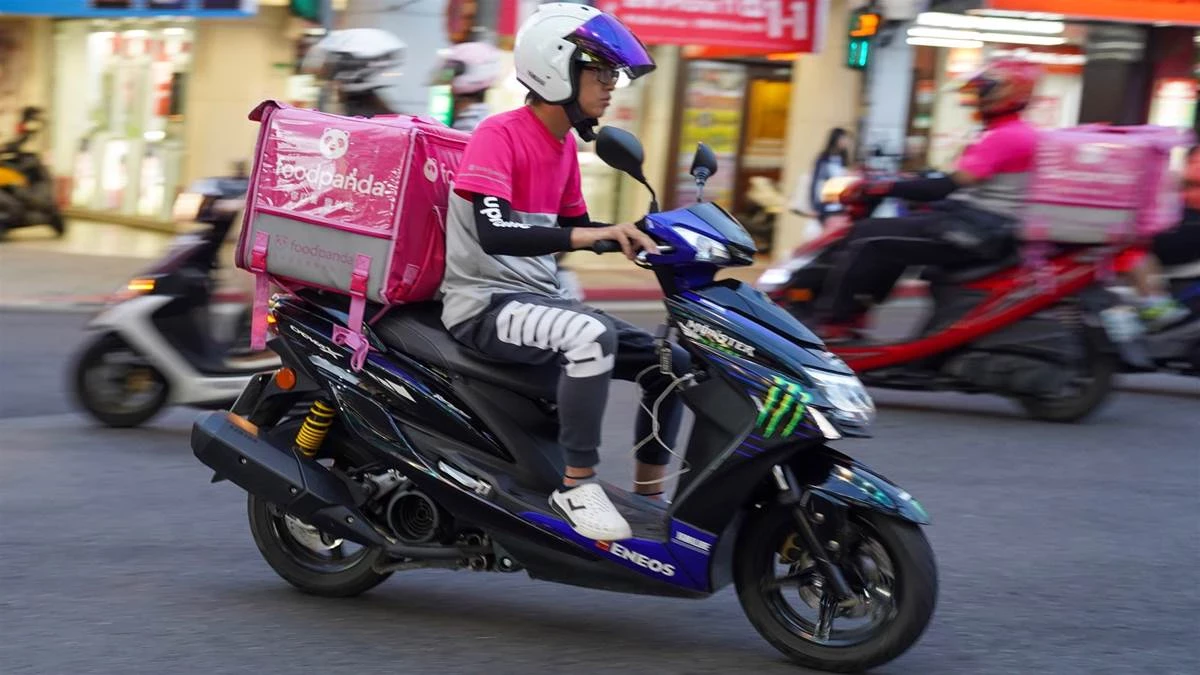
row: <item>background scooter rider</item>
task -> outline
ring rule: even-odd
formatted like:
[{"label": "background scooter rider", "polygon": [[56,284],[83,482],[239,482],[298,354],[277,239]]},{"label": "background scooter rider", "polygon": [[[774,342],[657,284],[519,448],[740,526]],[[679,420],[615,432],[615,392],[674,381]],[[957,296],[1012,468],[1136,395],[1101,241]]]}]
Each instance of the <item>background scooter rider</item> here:
[{"label": "background scooter rider", "polygon": [[1190,310],[1171,297],[1162,278],[1162,266],[1186,265],[1200,260],[1200,151],[1200,146],[1194,146],[1189,150],[1183,180],[1185,210],[1180,224],[1173,229],[1156,235],[1152,241],[1151,252],[1131,275],[1142,302],[1140,316],[1150,330],[1163,329],[1190,315]]},{"label": "background scooter rider", "polygon": [[[656,66],[640,41],[618,19],[584,4],[557,3],[540,5],[518,32],[514,56],[517,78],[530,92],[526,106],[490,117],[476,129],[461,160],[447,222],[446,271],[443,283],[443,323],[457,340],[493,359],[528,364],[563,364],[558,387],[559,443],[567,452],[563,484],[550,497],[551,508],[583,536],[606,541],[631,537],[631,528],[594,479],[605,404],[612,377],[639,382],[645,389],[643,403],[650,407],[674,379],[660,374],[653,337],[643,330],[568,297],[555,274],[555,253],[590,248],[596,241],[617,240],[631,260],[639,249],[657,250],[653,240],[631,224],[612,225],[590,222],[584,200],[574,130],[586,140],[593,140],[595,124],[608,106],[620,72],[633,79],[651,72]],[[660,493],[666,465],[683,410],[673,394],[660,407],[661,437],[637,449],[636,489],[644,494]],[[651,436],[653,424],[643,409],[635,426],[638,439]],[[688,368],[688,352],[674,348],[677,370]]]},{"label": "background scooter rider", "polygon": [[450,85],[453,102],[452,127],[458,130],[470,132],[490,115],[491,109],[485,101],[487,92],[499,78],[501,70],[500,53],[494,46],[482,41],[455,44],[446,51],[439,64],[434,80],[435,84]]},{"label": "background scooter rider", "polygon": [[870,181],[855,183],[842,194],[842,202],[853,203],[868,197],[894,197],[908,200],[937,202],[930,212],[900,218],[863,220],[855,224],[826,284],[824,311],[828,323],[823,329],[827,340],[855,338],[864,310],[857,299],[861,294],[884,299],[909,265],[947,265],[1000,258],[1013,246],[1015,219],[1005,214],[1015,213],[1022,203],[1036,151],[1036,129],[1018,116],[1030,103],[1041,70],[1036,64],[1013,60],[995,61],[968,79],[961,90],[965,104],[973,105],[985,128],[980,138],[966,148],[952,173],[944,177],[897,181]]},{"label": "background scooter rider", "polygon": [[369,28],[357,28],[332,31],[309,49],[302,63],[302,71],[316,76],[320,80],[335,84],[344,115],[370,117],[376,115],[397,113],[388,102],[384,91],[395,84],[395,79],[400,76],[407,49],[405,43],[387,31]]}]

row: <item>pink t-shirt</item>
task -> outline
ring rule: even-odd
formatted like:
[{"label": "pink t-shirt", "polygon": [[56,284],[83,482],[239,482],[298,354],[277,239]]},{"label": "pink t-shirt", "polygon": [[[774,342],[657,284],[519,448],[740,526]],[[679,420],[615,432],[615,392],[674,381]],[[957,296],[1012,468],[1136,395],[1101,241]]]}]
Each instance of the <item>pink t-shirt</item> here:
[{"label": "pink t-shirt", "polygon": [[967,147],[957,163],[956,169],[972,175],[978,182],[951,195],[951,199],[961,200],[985,210],[1012,215],[1020,209],[1025,199],[1029,177],[1034,167],[1038,135],[1035,127],[1015,116],[992,125],[975,143]]},{"label": "pink t-shirt", "polygon": [[509,201],[514,212],[514,219],[527,222],[517,214],[575,217],[586,213],[586,205],[581,191],[580,174],[575,137],[569,133],[564,141],[558,140],[534,114],[527,105],[517,109],[490,117],[479,125],[474,132],[462,159],[455,180],[455,192],[470,201],[472,193],[496,196]]},{"label": "pink t-shirt", "polygon": [[1017,116],[998,123],[984,132],[980,139],[966,148],[957,164],[957,169],[970,174],[979,180],[985,180],[1001,173],[1025,173],[1032,170],[1037,146],[1037,129]]},{"label": "pink t-shirt", "polygon": [[474,194],[503,198],[512,205],[511,221],[527,227],[559,227],[559,218],[585,215],[587,209],[582,193],[576,141],[573,135],[559,141],[527,106],[485,119],[473,133],[455,176],[446,223],[446,268],[442,283],[443,323],[450,328],[484,311],[494,294],[531,293],[554,297],[568,297],[558,278],[555,255],[530,256],[491,255],[484,251],[479,241],[472,204]]}]

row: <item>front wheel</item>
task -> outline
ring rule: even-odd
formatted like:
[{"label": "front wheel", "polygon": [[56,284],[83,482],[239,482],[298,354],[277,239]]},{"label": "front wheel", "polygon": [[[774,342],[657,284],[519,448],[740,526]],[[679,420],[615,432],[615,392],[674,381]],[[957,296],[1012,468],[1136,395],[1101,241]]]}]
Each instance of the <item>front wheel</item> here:
[{"label": "front wheel", "polygon": [[100,336],[84,349],[76,360],[72,378],[73,390],[77,402],[97,420],[110,427],[126,428],[139,426],[155,416],[167,404],[169,391],[167,382],[163,375],[117,335],[110,333]]},{"label": "front wheel", "polygon": [[391,572],[376,572],[375,567],[385,556],[383,549],[362,547],[347,541],[333,538],[292,515],[285,513],[273,504],[251,494],[247,504],[250,527],[254,540],[263,558],[280,577],[305,593],[326,597],[353,597],[372,589],[390,576]]},{"label": "front wheel", "polygon": [[860,672],[890,661],[909,649],[926,629],[934,610],[938,589],[935,558],[925,536],[916,525],[873,513],[851,511],[836,563],[856,596],[839,600],[825,582],[810,553],[801,544],[792,510],[777,506],[750,524],[740,540],[735,562],[735,583],[741,604],[754,628],[775,648],[804,667],[834,672]]}]

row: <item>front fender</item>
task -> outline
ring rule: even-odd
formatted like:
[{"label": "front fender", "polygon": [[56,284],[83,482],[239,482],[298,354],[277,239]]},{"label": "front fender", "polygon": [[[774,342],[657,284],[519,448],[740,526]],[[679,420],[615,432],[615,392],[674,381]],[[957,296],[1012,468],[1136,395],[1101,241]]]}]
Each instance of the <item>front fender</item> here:
[{"label": "front fender", "polygon": [[878,512],[920,525],[930,524],[929,515],[917,500],[897,485],[853,459],[826,446],[819,446],[797,454],[790,459],[788,463],[796,478],[801,491],[812,490],[841,503]]}]

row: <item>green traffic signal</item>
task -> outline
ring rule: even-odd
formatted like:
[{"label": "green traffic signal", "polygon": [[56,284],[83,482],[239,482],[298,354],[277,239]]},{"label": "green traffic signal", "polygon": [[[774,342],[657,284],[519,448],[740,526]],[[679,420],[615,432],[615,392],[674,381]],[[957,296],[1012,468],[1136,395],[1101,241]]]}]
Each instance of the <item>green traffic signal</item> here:
[{"label": "green traffic signal", "polygon": [[289,8],[292,14],[298,17],[315,22],[320,23],[321,0],[289,0]]},{"label": "green traffic signal", "polygon": [[866,69],[869,63],[870,53],[870,40],[862,38],[850,38],[848,45],[847,66],[856,69]]}]

